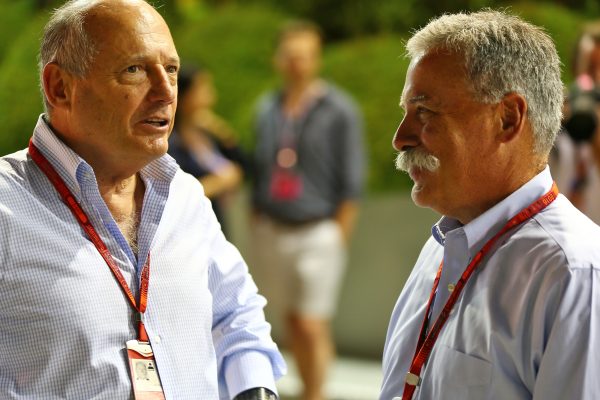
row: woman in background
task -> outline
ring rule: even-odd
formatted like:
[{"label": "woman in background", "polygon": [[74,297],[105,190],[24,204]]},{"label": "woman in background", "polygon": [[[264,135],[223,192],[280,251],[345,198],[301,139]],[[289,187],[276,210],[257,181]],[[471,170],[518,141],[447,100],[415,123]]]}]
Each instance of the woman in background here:
[{"label": "woman in background", "polygon": [[246,164],[245,158],[238,145],[236,137],[229,124],[213,112],[213,107],[216,101],[216,94],[211,73],[204,69],[193,66],[181,67],[178,77],[178,104],[174,129],[169,142],[169,153],[178,163],[182,170],[197,177],[203,186],[206,196],[211,200],[214,211],[226,234],[226,225],[223,212],[229,197],[242,183]]}]

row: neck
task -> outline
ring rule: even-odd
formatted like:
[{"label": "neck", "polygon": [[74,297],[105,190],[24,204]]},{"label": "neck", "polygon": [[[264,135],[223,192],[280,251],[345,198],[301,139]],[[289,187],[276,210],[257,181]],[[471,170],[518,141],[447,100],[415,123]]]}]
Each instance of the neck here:
[{"label": "neck", "polygon": [[305,95],[318,80],[317,78],[308,78],[304,79],[295,81],[288,81],[285,88],[285,94],[286,98],[290,98],[291,99],[296,98],[300,98]]},{"label": "neck", "polygon": [[467,208],[456,213],[453,217],[465,225],[473,220],[503,200],[516,191],[532,179],[544,169],[546,164],[545,162],[531,166],[528,170],[516,168],[505,167],[505,178],[489,186],[497,188],[497,190],[486,190],[482,199],[476,206]]},{"label": "neck", "polygon": [[[74,134],[65,122],[65,118],[52,117],[46,120],[47,124],[55,135],[60,140],[91,166],[94,171],[101,193],[103,192],[103,188],[110,189],[111,186],[118,187],[123,186],[125,181],[128,181],[135,177],[138,171],[148,164],[150,160],[141,160],[136,163],[110,154],[99,153],[84,139],[79,138],[80,135]],[[125,162],[129,161],[129,164]]]},{"label": "neck", "polygon": [[317,79],[306,80],[308,81],[295,82],[290,84],[286,87],[284,95],[284,109],[287,114],[294,116],[300,114],[303,110],[310,98],[315,95],[317,88]]},{"label": "neck", "polygon": [[137,255],[137,234],[145,190],[144,184],[138,173],[128,178],[122,179],[108,179],[98,176],[98,186],[100,193],[119,228],[132,249]]},{"label": "neck", "polygon": [[48,118],[46,121],[56,136],[80,156],[91,166],[95,173],[99,191],[114,219],[134,252],[137,253],[137,229],[141,212],[145,189],[143,182],[137,173],[142,167],[129,166],[129,169],[124,168],[122,160],[112,164],[104,157],[100,157],[93,152],[89,152],[89,146],[80,143],[61,132],[69,132],[68,126],[64,122],[64,118]]}]

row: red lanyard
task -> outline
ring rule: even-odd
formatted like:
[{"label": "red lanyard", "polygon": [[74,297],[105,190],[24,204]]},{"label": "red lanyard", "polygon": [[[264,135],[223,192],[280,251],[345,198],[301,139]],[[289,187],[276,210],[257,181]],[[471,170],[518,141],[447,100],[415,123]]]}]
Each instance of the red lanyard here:
[{"label": "red lanyard", "polygon": [[29,153],[32,159],[44,173],[52,183],[79,223],[86,232],[115,277],[134,308],[138,313],[138,340],[145,342],[149,341],[143,322],[143,315],[146,309],[147,304],[150,269],[150,254],[141,272],[141,283],[139,307],[126,281],[114,260],[109,250],[98,234],[85,213],[65,183],[50,163],[30,140],[29,145]]},{"label": "red lanyard", "polygon": [[427,361],[440,332],[448,318],[452,309],[466,284],[483,259],[490,251],[497,240],[509,230],[529,219],[538,213],[555,200],[559,193],[557,186],[553,183],[551,190],[516,215],[494,236],[487,242],[475,256],[464,271],[452,292],[440,314],[436,320],[429,333],[427,333],[432,303],[440,280],[443,262],[439,266],[429,299],[425,316],[421,327],[417,347],[408,374],[407,372],[402,399],[411,400],[415,390],[420,383],[420,374],[423,366]]}]

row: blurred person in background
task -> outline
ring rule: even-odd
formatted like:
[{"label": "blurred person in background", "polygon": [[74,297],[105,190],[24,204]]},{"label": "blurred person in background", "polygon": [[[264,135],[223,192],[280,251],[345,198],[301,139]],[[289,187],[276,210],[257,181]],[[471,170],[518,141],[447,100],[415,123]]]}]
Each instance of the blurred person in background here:
[{"label": "blurred person in background", "polygon": [[169,140],[169,153],[177,162],[182,170],[198,178],[204,189],[204,193],[211,201],[213,209],[225,233],[227,234],[226,209],[231,196],[242,183],[247,165],[246,158],[238,145],[236,136],[229,124],[213,111],[217,96],[211,73],[205,69],[190,65],[184,65],[180,70],[178,76],[178,105],[173,133]]},{"label": "blurred person in background", "polygon": [[494,399],[595,400],[600,392],[600,249],[600,229],[558,192],[546,163],[561,122],[563,97],[559,58],[551,38],[543,30],[507,13],[488,10],[469,14],[449,14],[435,19],[411,37],[406,45],[410,60],[400,104],[406,111],[392,142],[399,153],[395,164],[413,179],[412,198],[417,205],[433,209],[443,216],[433,229],[398,299],[390,321],[383,357],[384,376],[380,399]]},{"label": "blurred person in background", "polygon": [[[169,28],[158,12],[144,0],[73,0],[56,9],[44,29],[39,58],[40,78],[46,112],[38,118],[29,148],[0,158],[0,397],[4,399],[192,399],[253,400],[276,399],[275,379],[285,373],[285,363],[270,335],[270,326],[264,319],[265,300],[259,293],[239,252],[225,238],[197,179],[183,172],[166,152],[177,105],[177,74],[180,62]],[[148,361],[149,382],[135,382],[135,364],[141,359]]]},{"label": "blurred person in background", "polygon": [[564,128],[557,138],[550,160],[551,169],[560,189],[573,203],[577,207],[595,222],[600,224],[600,66],[600,21],[596,21],[585,26],[576,46],[573,66],[575,82],[569,86],[565,104],[563,124]]},{"label": "blurred person in background", "polygon": [[358,200],[363,188],[364,154],[362,140],[362,122],[355,105],[342,91],[319,77],[322,43],[320,28],[309,22],[296,21],[285,25],[279,36],[274,63],[283,80],[283,87],[262,99],[258,111],[254,170],[253,204],[254,214],[253,233],[256,267],[261,269],[259,283],[275,313],[284,318],[287,340],[295,358],[304,386],[303,400],[322,399],[326,373],[334,355],[334,345],[330,327],[346,265],[347,249],[358,212]]}]

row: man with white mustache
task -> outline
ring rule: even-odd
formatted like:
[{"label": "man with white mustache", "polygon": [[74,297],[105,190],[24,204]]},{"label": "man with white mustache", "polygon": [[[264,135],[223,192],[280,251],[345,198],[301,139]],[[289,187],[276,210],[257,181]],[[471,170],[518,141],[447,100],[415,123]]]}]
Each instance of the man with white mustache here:
[{"label": "man with white mustache", "polygon": [[543,30],[507,13],[488,10],[469,14],[443,15],[415,33],[406,46],[411,59],[401,100],[405,115],[392,141],[399,152],[395,166],[408,173],[414,182],[411,196],[417,205],[431,208],[444,216],[436,223],[399,298],[391,317],[383,358],[384,376],[380,399],[462,399],[597,399],[600,392],[600,263],[600,228],[575,208],[565,197],[558,193],[547,166],[548,155],[560,126],[563,95],[558,56],[553,42]]},{"label": "man with white mustache", "polygon": [[408,172],[413,168],[418,168],[427,170],[433,172],[439,168],[440,163],[438,158],[420,148],[409,148],[411,149],[399,151],[396,161],[396,169],[403,171]]}]

